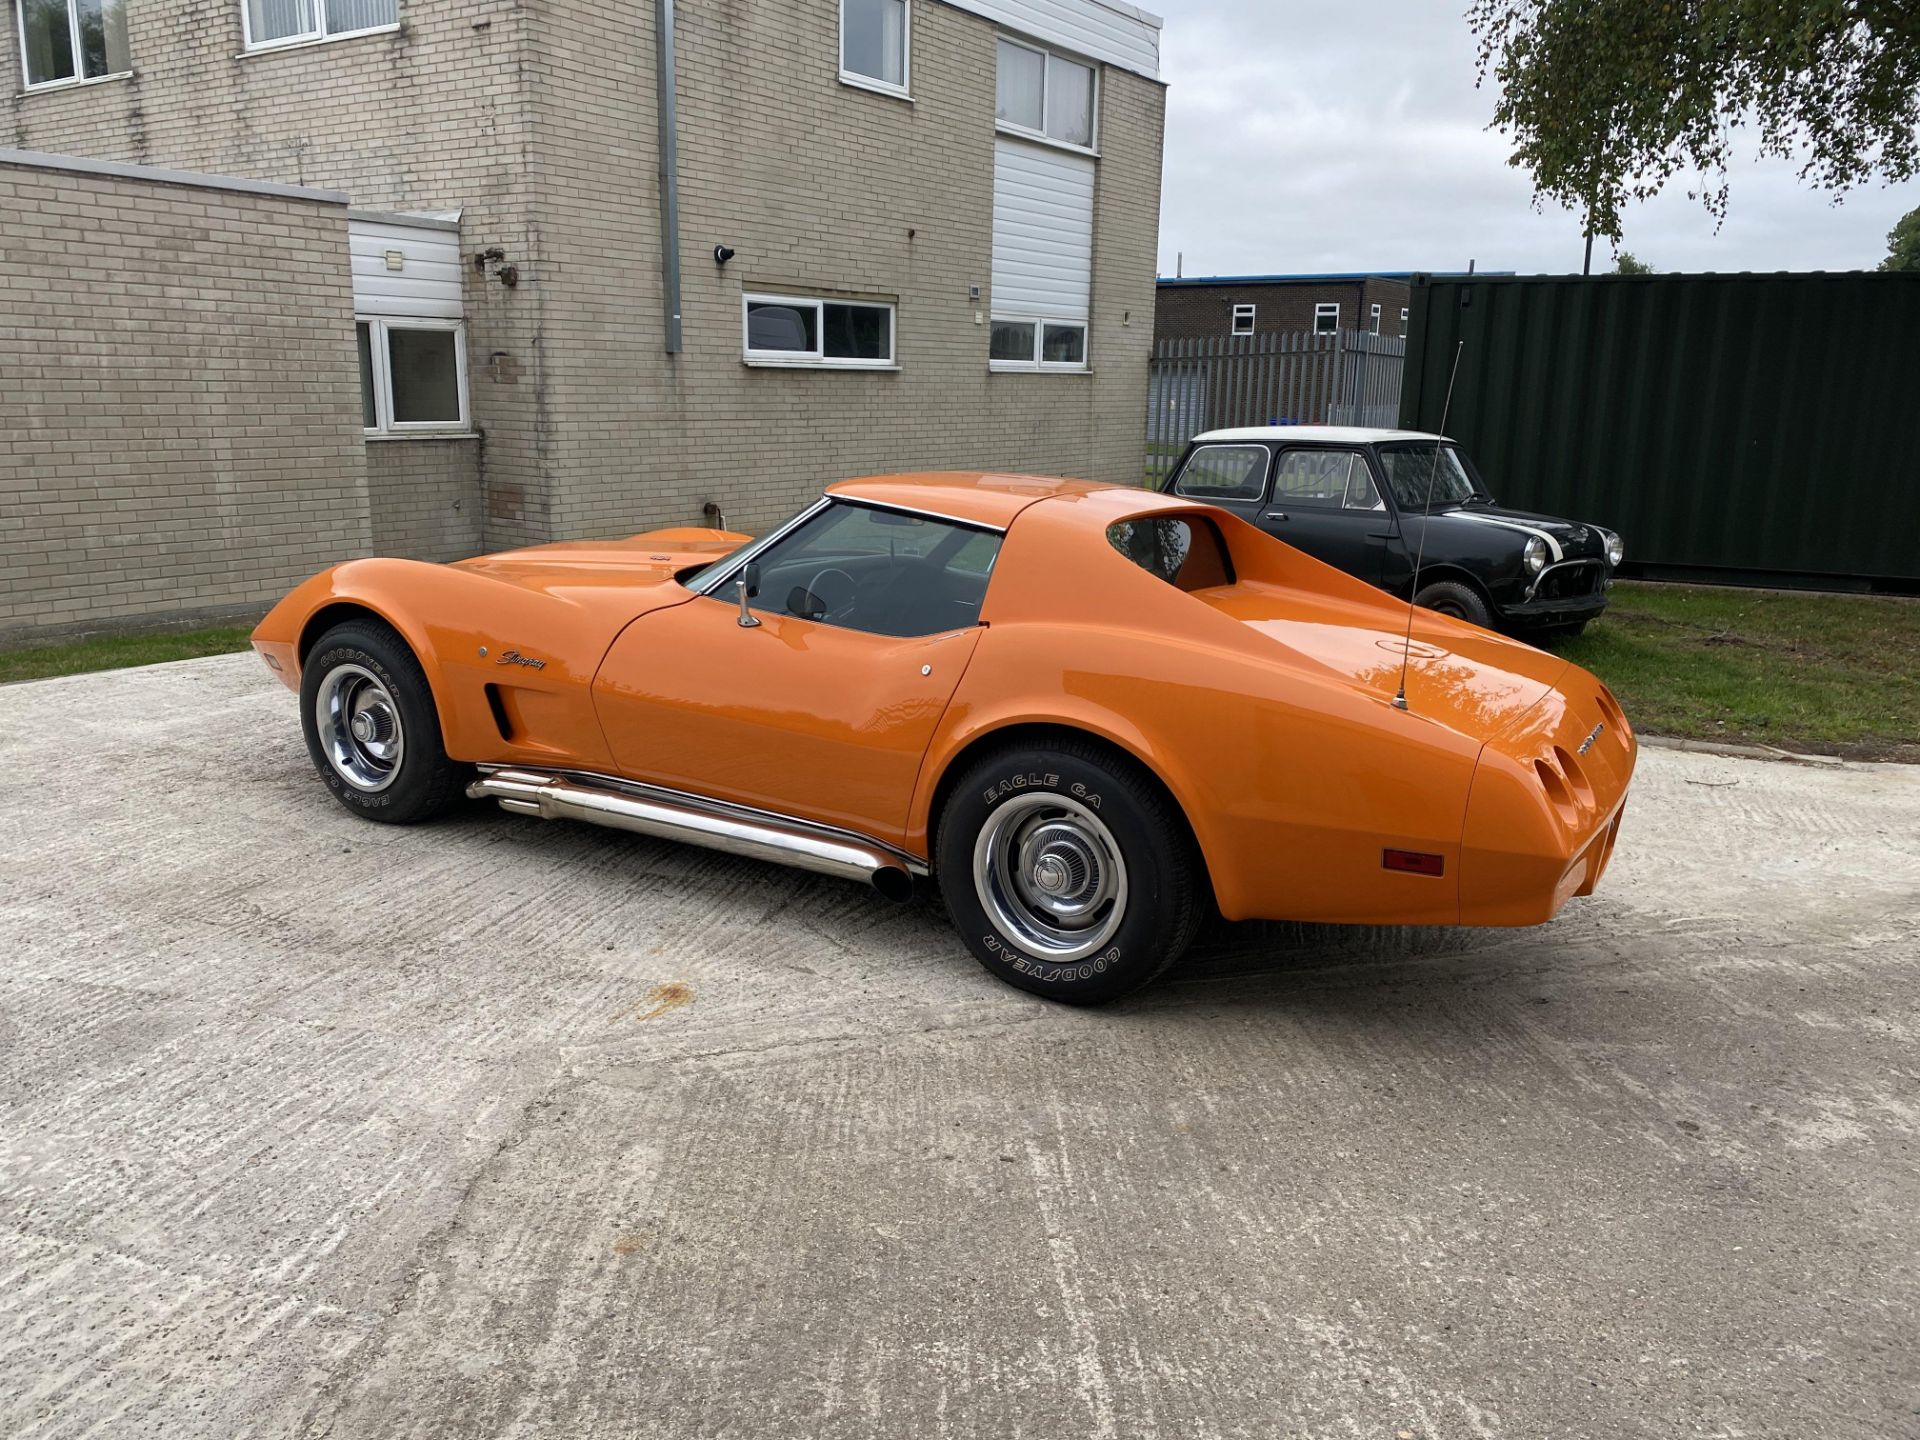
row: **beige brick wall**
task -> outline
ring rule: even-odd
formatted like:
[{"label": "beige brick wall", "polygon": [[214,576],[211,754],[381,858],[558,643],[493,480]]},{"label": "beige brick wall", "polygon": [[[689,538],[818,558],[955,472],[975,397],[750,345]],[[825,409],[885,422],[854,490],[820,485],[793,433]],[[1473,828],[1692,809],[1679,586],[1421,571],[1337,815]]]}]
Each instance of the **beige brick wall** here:
[{"label": "beige brick wall", "polygon": [[[539,271],[540,220],[534,203],[529,88],[522,67],[541,8],[498,0],[401,0],[401,31],[245,54],[239,0],[141,0],[127,7],[133,77],[70,89],[22,93],[12,0],[1,0],[0,145],[345,191],[358,208],[462,212],[461,243],[467,253],[498,246],[530,277]],[[511,291],[468,270],[466,300],[474,420],[491,440],[495,544],[546,538],[549,503],[539,368],[542,351],[537,283]],[[416,455],[428,485],[443,472],[445,456],[426,442]],[[493,380],[487,358],[499,352],[519,357],[508,384]],[[389,452],[374,467],[382,482],[403,470],[407,450]]]},{"label": "beige brick wall", "polygon": [[0,164],[0,215],[6,216],[5,263],[0,269],[0,635],[268,604],[322,565],[368,548],[368,514],[356,352],[339,316],[350,300],[345,205]]},{"label": "beige brick wall", "polygon": [[408,440],[367,442],[366,448],[372,537],[380,554],[439,562],[464,558],[483,552],[484,511],[480,478],[482,442],[476,439]]},{"label": "beige brick wall", "polygon": [[[980,286],[982,317],[990,306],[996,31],[987,21],[929,0],[913,0],[911,103],[840,84],[836,0],[684,0],[678,26],[684,353],[663,353],[651,128],[655,102],[651,6],[556,0],[542,67],[541,134],[551,263],[544,270],[550,361],[561,533],[615,532],[652,524],[699,523],[703,500],[718,500],[732,524],[761,527],[845,475],[920,468],[1009,468],[1136,482],[1141,478],[1164,104],[1162,86],[1110,67],[1102,71],[1090,375],[988,373],[986,325],[976,324],[968,287]],[[898,301],[898,373],[759,369],[741,363],[743,290],[839,291]],[[737,252],[723,269],[710,256],[721,242]]]},{"label": "beige brick wall", "polygon": [[[465,253],[499,245],[521,272],[515,291],[467,271],[469,363],[485,546],[699,521],[703,500],[720,500],[733,523],[766,524],[836,477],[879,470],[982,466],[1138,480],[1143,446],[1163,113],[1162,87],[1114,68],[1102,69],[1090,375],[991,375],[968,286],[990,304],[995,29],[936,0],[913,0],[912,104],[838,82],[838,0],[679,0],[684,354],[668,358],[662,344],[652,5],[643,0],[401,0],[402,31],[244,56],[237,0],[145,0],[129,8],[133,79],[22,96],[14,44],[0,45],[0,143],[342,189],[357,207],[461,211]],[[898,374],[750,370],[740,359],[740,296],[745,286],[851,291],[899,300]],[[448,482],[445,453],[392,441],[369,468],[380,489],[415,478],[430,492]],[[404,494],[375,508],[381,549],[417,544],[416,516],[386,527],[410,502]],[[709,258],[716,242],[739,252],[723,271]]]}]

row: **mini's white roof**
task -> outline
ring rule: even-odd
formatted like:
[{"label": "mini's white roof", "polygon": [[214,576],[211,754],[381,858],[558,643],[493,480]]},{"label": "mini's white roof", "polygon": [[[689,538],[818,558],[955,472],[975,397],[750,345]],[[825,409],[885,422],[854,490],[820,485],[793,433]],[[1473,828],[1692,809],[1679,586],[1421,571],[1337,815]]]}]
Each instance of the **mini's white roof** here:
[{"label": "mini's white roof", "polygon": [[1449,438],[1425,432],[1363,427],[1296,425],[1230,428],[1205,432],[1193,437],[1194,441],[1292,441],[1310,443],[1382,443],[1400,441],[1435,441]]}]

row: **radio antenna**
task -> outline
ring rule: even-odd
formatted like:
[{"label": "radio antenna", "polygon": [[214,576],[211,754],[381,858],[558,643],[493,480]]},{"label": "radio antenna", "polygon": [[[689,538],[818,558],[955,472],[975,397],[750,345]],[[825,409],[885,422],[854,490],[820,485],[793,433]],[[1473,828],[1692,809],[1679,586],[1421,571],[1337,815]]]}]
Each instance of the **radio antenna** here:
[{"label": "radio antenna", "polygon": [[1396,709],[1409,710],[1406,688],[1411,648],[1411,637],[1426,535],[1431,521],[1431,500],[1449,415],[1451,400],[1464,341],[1457,342],[1445,398],[1439,431],[1435,439],[1423,514],[1423,519],[1410,588],[1402,662],[1398,688],[1392,702]]}]

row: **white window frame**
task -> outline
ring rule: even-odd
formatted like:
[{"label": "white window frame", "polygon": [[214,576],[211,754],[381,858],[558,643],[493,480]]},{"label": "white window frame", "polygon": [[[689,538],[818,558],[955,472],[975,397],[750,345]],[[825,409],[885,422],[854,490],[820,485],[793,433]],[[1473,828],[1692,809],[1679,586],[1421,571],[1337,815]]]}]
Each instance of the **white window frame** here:
[{"label": "white window frame", "polygon": [[[1313,334],[1328,334],[1339,333],[1341,306],[1339,302],[1319,302],[1315,305]],[[1330,329],[1322,330],[1320,323],[1322,319],[1330,316],[1334,323]]]},{"label": "white window frame", "polygon": [[[1253,304],[1236,304],[1232,306],[1230,334],[1236,336],[1251,335],[1255,333],[1257,306]],[[1242,328],[1241,320],[1245,320],[1245,329]]]},{"label": "white window frame", "polygon": [[[372,365],[375,425],[362,431],[367,438],[391,439],[472,434],[464,320],[402,316],[355,314],[355,325],[369,325],[369,348]],[[392,417],[393,409],[390,352],[386,334],[392,329],[453,332],[459,417],[456,421],[396,422]]]},{"label": "white window frame", "polygon": [[903,0],[903,46],[902,83],[896,86],[880,79],[848,70],[845,64],[846,24],[846,0],[840,0],[839,50],[837,67],[839,80],[844,84],[911,101],[913,5],[912,0]]},{"label": "white window frame", "polygon": [[128,78],[133,74],[130,38],[128,65],[126,69],[88,77],[84,72],[84,51],[79,27],[76,0],[65,0],[75,72],[72,77],[36,82],[29,82],[29,62],[26,43],[26,31],[22,0],[14,0],[12,6],[17,34],[21,87],[23,93],[74,87]]},{"label": "white window frame", "polygon": [[[795,295],[766,292],[744,292],[741,299],[742,351],[744,363],[753,367],[776,368],[815,368],[869,370],[898,370],[898,303],[831,295]],[[888,311],[888,355],[883,359],[861,359],[829,357],[824,354],[825,327],[824,307],[831,304]],[[749,308],[755,304],[775,304],[814,308],[816,312],[815,347],[811,353],[785,350],[754,350],[750,343]]]},{"label": "white window frame", "polygon": [[[998,43],[1006,43],[1042,56],[1042,105],[1041,128],[1036,131],[998,118],[996,98],[996,130],[1001,133],[1080,154],[1097,157],[1100,134],[1101,82],[1101,65],[1067,51],[1053,49],[1033,41],[1000,31],[996,37]],[[1084,146],[1057,138],[1047,133],[1051,96],[1049,61],[1056,56],[1064,61],[1085,67],[1090,71],[1091,85],[1090,143]],[[996,44],[996,87],[998,82],[997,68],[998,44]]]},{"label": "white window frame", "polygon": [[1369,333],[1376,336],[1381,334],[1383,306],[1377,302],[1370,305],[1369,326]]},{"label": "white window frame", "polygon": [[1409,316],[1409,309],[1403,306],[1400,310],[1400,321],[1402,328],[1403,337],[1407,331]]},{"label": "white window frame", "polygon": [[[335,32],[326,30],[326,0],[312,0],[316,29],[269,40],[256,41],[252,34],[250,8],[245,0],[239,0],[243,27],[244,49],[248,52],[268,51],[300,45],[309,45],[362,36],[396,32],[401,28],[398,19],[391,23]],[[396,17],[400,1],[396,0]]]},{"label": "white window frame", "polygon": [[[1091,368],[1090,321],[1086,319],[1004,312],[996,312],[990,317],[992,322],[1030,324],[1034,326],[1034,346],[1031,360],[1010,360],[993,358],[989,350],[989,367],[991,371],[1017,373],[1087,373]],[[1059,328],[1076,328],[1081,330],[1083,358],[1077,362],[1049,362],[1043,360],[1046,328],[1050,325]]]}]

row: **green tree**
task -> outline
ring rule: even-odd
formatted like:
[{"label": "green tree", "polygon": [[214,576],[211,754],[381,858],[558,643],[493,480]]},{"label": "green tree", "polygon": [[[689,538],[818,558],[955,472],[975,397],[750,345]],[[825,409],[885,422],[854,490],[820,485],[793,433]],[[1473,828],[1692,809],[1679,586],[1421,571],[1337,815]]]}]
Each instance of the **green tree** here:
[{"label": "green tree", "polygon": [[1621,250],[1616,253],[1614,273],[1621,275],[1649,275],[1655,273],[1655,267],[1640,260],[1629,251]]},{"label": "green tree", "polygon": [[1761,154],[1802,158],[1801,179],[1837,192],[1874,179],[1903,180],[1920,171],[1920,4],[1905,0],[1471,0],[1468,17],[1479,40],[1481,81],[1491,76],[1501,89],[1493,123],[1515,141],[1511,163],[1532,173],[1536,200],[1553,200],[1585,214],[1588,234],[1619,242],[1624,204],[1656,194],[1678,175],[1716,218],[1724,218],[1728,200],[1726,169],[1737,126],[1751,125]]},{"label": "green tree", "polygon": [[1899,220],[1887,236],[1889,254],[1878,267],[1884,271],[1920,271],[1920,207],[1916,207]]}]

